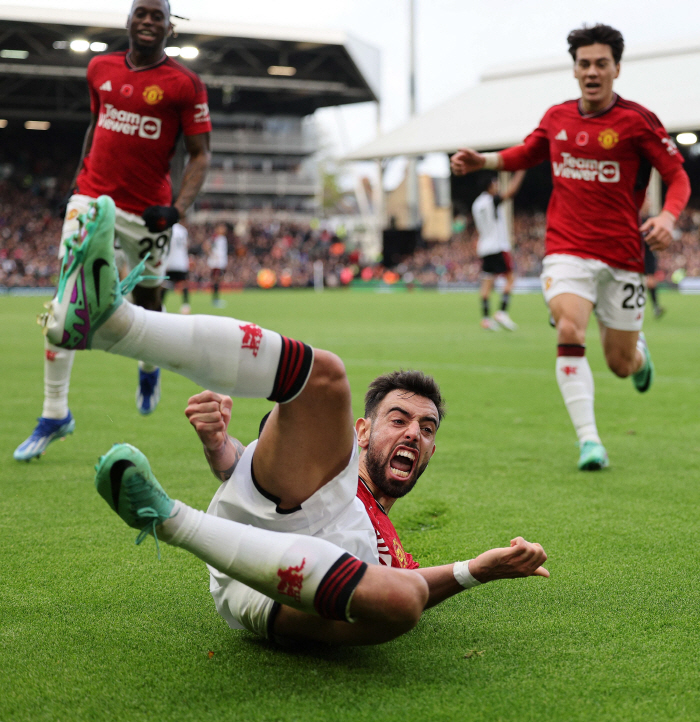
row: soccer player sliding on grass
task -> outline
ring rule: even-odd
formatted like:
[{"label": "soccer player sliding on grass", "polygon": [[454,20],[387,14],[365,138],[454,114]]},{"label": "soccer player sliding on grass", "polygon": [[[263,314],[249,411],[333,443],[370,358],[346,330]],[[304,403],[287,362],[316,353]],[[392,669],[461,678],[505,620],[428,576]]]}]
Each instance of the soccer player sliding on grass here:
[{"label": "soccer player sliding on grass", "polygon": [[[598,470],[608,466],[608,457],[598,434],[594,412],[594,381],[585,353],[586,330],[592,310],[597,316],[607,366],[619,377],[631,377],[637,391],[646,392],[653,381],[653,367],[642,329],[645,303],[644,240],[653,251],[665,250],[671,242],[674,223],[690,197],[690,181],[682,167],[683,159],[657,117],[641,105],[623,99],[612,90],[619,73],[624,43],[620,32],[605,24],[573,30],[567,39],[582,97],[549,108],[535,130],[521,144],[497,153],[482,154],[470,149],[459,150],[451,159],[453,173],[461,175],[482,169],[523,170],[545,161],[551,161],[553,189],[547,215],[546,251],[541,278],[544,296],[557,327],[556,379],[580,443],[579,470]],[[657,168],[668,188],[662,212],[639,225],[639,214],[652,166]]]},{"label": "soccer player sliding on grass", "polygon": [[[547,558],[541,546],[516,537],[507,548],[493,549],[467,561],[419,570],[405,552],[386,513],[395,500],[411,490],[435,451],[435,437],[445,410],[436,382],[419,372],[396,372],[373,381],[367,396],[365,417],[353,424],[350,390],[342,362],[334,355],[234,318],[159,314],[128,303],[121,295],[136,278],[119,285],[111,242],[114,211],[112,200],[102,196],[80,221],[82,230],[67,251],[56,296],[42,320],[49,341],[67,348],[86,347],[157,363],[211,389],[192,398],[186,412],[204,444],[209,464],[222,483],[206,513],[169,498],[156,480],[143,453],[126,444],[116,445],[99,460],[96,478],[97,490],[126,523],[140,531],[137,542],[153,532],[156,538],[189,551],[210,565],[212,591],[218,611],[232,627],[243,627],[267,637],[317,640],[337,644],[372,644],[388,641],[414,628],[424,609],[472,586],[497,579],[549,574],[541,565]],[[227,433],[232,401],[222,394],[268,398],[276,403],[261,431],[260,438],[245,448]]]}]

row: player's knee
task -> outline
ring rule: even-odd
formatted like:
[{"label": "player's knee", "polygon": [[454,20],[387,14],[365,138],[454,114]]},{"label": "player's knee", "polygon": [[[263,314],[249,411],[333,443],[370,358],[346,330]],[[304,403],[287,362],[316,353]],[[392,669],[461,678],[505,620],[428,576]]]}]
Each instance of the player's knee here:
[{"label": "player's knee", "polygon": [[577,323],[566,316],[562,316],[558,320],[556,325],[558,338],[558,343],[563,344],[583,344],[585,341],[585,329],[581,329]]},{"label": "player's knee", "polygon": [[429,591],[426,581],[417,572],[402,574],[400,579],[388,591],[387,609],[390,620],[396,634],[402,634],[414,628],[418,623],[428,601]]},{"label": "player's knee", "polygon": [[308,383],[308,388],[313,390],[314,394],[321,394],[336,401],[341,402],[350,398],[350,388],[343,362],[337,355],[327,351],[314,349],[314,359],[312,371]]}]

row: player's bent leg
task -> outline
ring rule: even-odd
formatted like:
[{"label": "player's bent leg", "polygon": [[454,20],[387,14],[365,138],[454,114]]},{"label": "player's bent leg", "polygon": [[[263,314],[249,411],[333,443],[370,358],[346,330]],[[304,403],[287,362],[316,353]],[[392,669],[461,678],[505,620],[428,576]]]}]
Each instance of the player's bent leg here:
[{"label": "player's bent leg", "polygon": [[136,542],[140,543],[150,533],[164,541],[187,550],[218,571],[250,587],[280,603],[328,619],[352,621],[353,596],[367,569],[368,565],[330,542],[316,537],[270,531],[220,518],[197,510],[169,498],[154,476],[146,458],[138,449],[127,444],[117,444],[99,460],[95,482],[98,491],[112,509],[130,526],[140,530]]},{"label": "player's bent leg", "polygon": [[632,377],[633,384],[638,391],[645,392],[650,388],[654,377],[654,367],[644,333],[635,331],[624,331],[607,328],[601,324],[601,337],[608,367],[618,376],[622,378]]},{"label": "player's bent leg", "polygon": [[425,580],[415,572],[379,566],[368,566],[366,573],[358,585],[351,603],[352,624],[322,619],[282,605],[275,615],[271,630],[275,638],[321,642],[342,645],[368,645],[384,643],[403,635],[416,626],[428,601],[428,586]]},{"label": "player's bent leg", "polygon": [[266,491],[279,499],[278,506],[282,509],[291,509],[298,506],[322,486],[338,475],[347,465],[352,456],[355,442],[350,388],[343,363],[336,355],[326,351],[314,350],[313,366],[302,392],[292,401],[275,406],[260,436],[253,460],[253,466],[256,482]]}]

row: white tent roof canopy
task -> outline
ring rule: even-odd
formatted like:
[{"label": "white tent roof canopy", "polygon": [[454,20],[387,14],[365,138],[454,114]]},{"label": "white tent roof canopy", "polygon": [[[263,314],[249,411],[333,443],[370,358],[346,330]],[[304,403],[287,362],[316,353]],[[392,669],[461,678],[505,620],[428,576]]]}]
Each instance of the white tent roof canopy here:
[{"label": "white tent roof canopy", "polygon": [[[453,152],[462,147],[470,147],[479,150],[501,149],[518,143],[535,128],[545,111],[551,106],[579,96],[571,59],[566,57],[491,69],[481,77],[479,84],[347,155],[345,160],[364,160],[405,155],[421,155],[433,152]],[[622,96],[646,106],[658,116],[669,132],[700,129],[700,39],[694,41],[652,46],[626,52],[622,59],[620,75],[615,84],[615,90]]]}]

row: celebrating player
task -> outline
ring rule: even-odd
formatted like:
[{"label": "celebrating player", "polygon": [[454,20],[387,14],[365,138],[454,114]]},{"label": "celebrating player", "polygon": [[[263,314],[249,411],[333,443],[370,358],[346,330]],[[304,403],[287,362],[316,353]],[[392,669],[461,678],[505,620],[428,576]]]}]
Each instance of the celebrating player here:
[{"label": "celebrating player", "polygon": [[[155,311],[161,309],[160,288],[164,274],[163,259],[167,251],[172,226],[192,204],[204,180],[209,163],[209,133],[211,129],[206,89],[197,76],[163,53],[167,38],[173,31],[168,0],[135,0],[127,21],[130,50],[96,56],[88,65],[87,78],[91,101],[92,120],[87,131],[72,195],[68,203],[62,234],[64,240],[76,232],[78,215],[87,211],[89,202],[102,194],[112,196],[117,206],[115,237],[132,268],[147,256],[146,267],[149,276],[133,289],[134,303]],[[32,435],[15,450],[14,459],[27,461],[42,454],[51,442],[73,432],[75,423],[68,407],[68,393],[74,353],[47,342],[45,353],[45,394],[42,415]],[[158,402],[160,391],[159,368],[140,362],[137,407],[142,414],[151,413]],[[169,167],[178,137],[182,131],[189,156],[178,196],[173,204]],[[60,254],[66,249],[62,242]]]},{"label": "celebrating player", "polygon": [[[482,328],[494,331],[500,330],[499,324],[508,330],[516,330],[517,326],[507,313],[515,278],[511,256],[511,244],[502,202],[511,198],[518,192],[525,175],[525,171],[519,171],[514,176],[504,192],[499,194],[498,179],[495,174],[491,174],[485,179],[486,185],[485,190],[477,197],[472,206],[472,215],[478,232],[477,253],[482,262],[482,279],[480,291],[482,306]],[[489,297],[494,286],[495,278],[499,275],[504,275],[506,280],[502,296],[500,309],[490,318]]]},{"label": "celebrating player", "polygon": [[[209,565],[217,609],[232,626],[240,625],[259,633],[345,644],[371,644],[387,641],[414,627],[424,609],[476,584],[496,579],[549,574],[541,565],[547,558],[541,546],[516,537],[509,547],[487,551],[471,560],[415,571],[385,513],[395,499],[411,490],[435,451],[435,437],[443,415],[442,398],[435,382],[418,372],[389,374],[374,381],[367,396],[365,417],[353,425],[349,384],[341,361],[334,355],[251,324],[226,317],[159,314],[131,304],[122,297],[111,240],[115,209],[110,199],[102,196],[79,221],[81,228],[63,263],[58,292],[42,322],[50,341],[68,348],[95,348],[157,364],[214,390],[191,398],[187,413],[205,445],[205,452],[221,485],[206,514],[169,498],[155,479],[144,455],[127,444],[115,445],[99,462],[96,479],[97,490],[126,523],[140,530],[139,541],[152,531],[158,538],[190,551]],[[227,434],[232,402],[218,393],[276,401],[257,441],[245,448]],[[358,475],[365,481],[358,501]],[[101,284],[95,284],[95,267],[101,272]]]},{"label": "celebrating player", "polygon": [[[600,441],[594,415],[594,383],[585,354],[585,334],[591,311],[595,310],[607,365],[619,378],[631,376],[636,390],[646,392],[653,381],[653,365],[642,331],[645,300],[643,238],[653,251],[664,250],[671,242],[674,222],[689,199],[690,186],[680,153],[656,116],[641,105],[623,99],[613,91],[613,81],[618,77],[624,44],[621,33],[609,26],[601,24],[572,31],[567,39],[582,97],[549,108],[536,130],[520,145],[495,153],[482,154],[469,149],[461,150],[452,157],[452,169],[457,176],[483,168],[511,170],[529,168],[547,159],[552,163],[553,190],[547,215],[546,252],[541,279],[544,295],[556,324],[558,340],[556,378],[579,439],[580,448],[579,469],[596,470],[608,467],[607,453]],[[668,188],[662,212],[639,225],[639,215],[652,165],[659,171]]]}]

